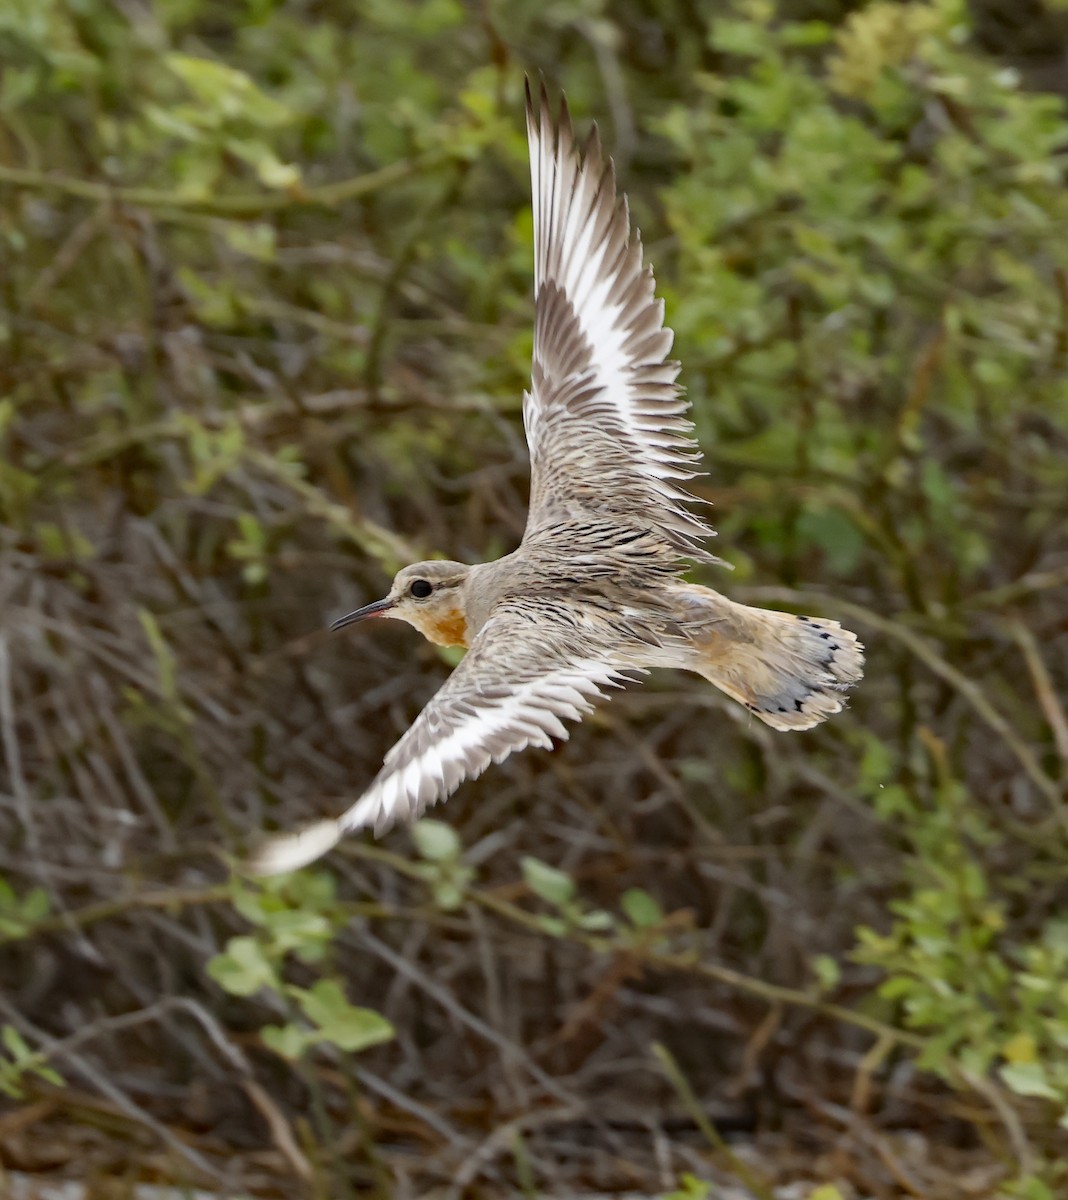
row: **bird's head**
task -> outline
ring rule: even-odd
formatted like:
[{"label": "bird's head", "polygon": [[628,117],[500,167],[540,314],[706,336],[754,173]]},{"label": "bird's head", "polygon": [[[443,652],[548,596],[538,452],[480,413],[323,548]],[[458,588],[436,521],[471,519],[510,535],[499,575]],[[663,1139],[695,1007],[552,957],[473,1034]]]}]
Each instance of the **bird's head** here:
[{"label": "bird's head", "polygon": [[452,561],[432,560],[407,566],[397,573],[387,596],[339,619],[330,628],[336,629],[371,618],[388,617],[407,621],[435,644],[447,646],[468,646],[463,586],[471,569],[466,565]]}]

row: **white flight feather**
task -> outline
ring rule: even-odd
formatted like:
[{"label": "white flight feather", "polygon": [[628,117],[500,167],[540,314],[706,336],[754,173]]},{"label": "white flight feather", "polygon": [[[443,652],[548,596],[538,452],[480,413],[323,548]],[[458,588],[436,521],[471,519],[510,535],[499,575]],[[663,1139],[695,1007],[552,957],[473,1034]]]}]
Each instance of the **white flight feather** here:
[{"label": "white flight feather", "polygon": [[[387,754],[382,771],[368,790],[338,818],[316,822],[301,831],[272,838],[261,847],[249,866],[255,874],[267,875],[298,869],[327,852],[348,832],[370,826],[380,829],[446,798],[452,789],[446,783],[446,767],[452,763],[464,768],[453,784],[480,775],[490,763],[529,746],[551,748],[553,736],[566,741],[570,733],[563,720],[579,721],[591,709],[604,688],[619,686],[624,678],[597,660],[581,660],[517,683],[511,696],[478,705],[443,736],[431,741],[424,750],[399,768],[394,766],[434,722],[440,729],[448,723],[449,701],[471,697],[439,695],[432,700],[407,733]],[[491,753],[487,744],[500,734],[507,739],[500,749]]]},{"label": "white flight feather", "polygon": [[[625,208],[614,207],[607,223],[598,190],[610,184],[599,154],[582,161],[569,129],[555,136],[544,97],[539,111],[527,110],[535,241],[535,296],[551,277],[568,297],[591,354],[590,383],[617,413],[637,452],[633,465],[664,503],[666,512],[693,537],[713,532],[680,506],[688,497],[669,481],[692,477],[680,416],[687,404],[663,388],[675,382],[678,365],[664,361],[672,343],[671,331],[663,328],[663,302],[655,300],[637,248],[622,249],[618,234]],[[410,817],[447,797],[463,778],[479,775],[491,762],[530,745],[549,746],[552,738],[569,736],[563,720],[579,721],[605,687],[616,686],[626,677],[599,661],[582,659],[551,667],[538,677],[518,680],[510,697],[484,699],[454,686],[455,674],[386,757],[382,771],[362,797],[337,819],[319,822],[299,833],[268,841],[253,864],[262,873],[294,869],[324,854],[347,832],[371,824],[379,831],[398,817]],[[538,460],[543,429],[538,394],[524,394],[523,415],[533,459]],[[552,347],[536,346],[534,355],[550,368]],[[404,756],[429,737],[426,746],[401,766]],[[460,718],[448,707],[459,701]],[[554,388],[567,381],[552,378]]]},{"label": "white flight feather", "polygon": [[[337,821],[343,833],[371,825],[377,826],[392,821],[400,808],[407,810],[417,806],[423,781],[431,778],[435,785],[432,804],[445,798],[445,767],[452,762],[463,766],[465,777],[477,776],[491,763],[532,745],[552,747],[551,734],[565,739],[569,734],[559,717],[577,721],[592,708],[591,699],[599,695],[602,686],[611,686],[613,675],[599,662],[581,662],[561,671],[550,671],[544,676],[517,684],[514,693],[502,701],[477,707],[444,737],[434,741],[397,771],[393,766],[403,755],[407,746],[418,740],[427,709],[386,757],[384,769],[370,789]],[[488,750],[487,743],[498,734],[511,734],[504,748],[494,755]]]},{"label": "white flight feather", "polygon": [[[659,310],[660,341],[651,357],[629,334],[623,320],[623,294],[643,268],[625,254],[616,263],[607,261],[614,240],[602,230],[600,241],[595,246],[598,185],[600,181],[570,142],[558,140],[542,109],[528,124],[535,231],[535,297],[542,291],[548,270],[567,296],[593,355],[593,384],[604,389],[641,455],[635,465],[670,504],[679,499],[665,480],[690,478],[695,472],[680,460],[678,438],[663,434],[663,421],[684,410],[685,404],[648,403],[632,378],[636,367],[648,368],[666,357],[673,339],[671,331],[662,328],[663,302],[649,299]],[[525,395],[523,410],[528,439],[532,447],[538,442],[538,397]],[[669,384],[677,377],[677,366],[665,363],[660,380]],[[648,326],[644,321],[642,343],[647,340]]]}]

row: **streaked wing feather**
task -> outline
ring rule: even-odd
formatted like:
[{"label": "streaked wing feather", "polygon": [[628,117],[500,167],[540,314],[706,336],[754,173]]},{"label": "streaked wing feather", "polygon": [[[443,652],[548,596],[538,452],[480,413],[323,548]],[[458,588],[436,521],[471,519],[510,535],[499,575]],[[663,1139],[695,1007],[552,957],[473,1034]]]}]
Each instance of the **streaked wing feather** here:
[{"label": "streaked wing feather", "polygon": [[579,721],[608,690],[627,681],[609,645],[599,649],[579,611],[532,601],[501,605],[475,639],[466,657],[386,756],[382,770],[361,798],[339,817],[269,841],[252,862],[253,869],[264,874],[296,869],[329,850],[345,833],[369,826],[379,835],[397,821],[414,821],[430,806],[448,798],[464,779],[477,777],[491,764],[529,746],[551,747],[553,738],[566,739],[570,733],[564,721]]},{"label": "streaked wing feather", "polygon": [[656,523],[673,549],[689,557],[712,559],[699,543],[714,531],[686,507],[694,498],[678,483],[697,474],[698,451],[685,416],[688,406],[677,385],[678,364],[667,360],[674,334],[663,326],[663,302],[656,299],[652,269],[643,266],[641,240],[631,230],[626,198],[617,196],[613,164],[603,156],[595,126],[580,155],[565,104],[555,128],[543,86],[537,108],[527,87],[527,118],[533,192],[536,314],[531,392],[524,396],[524,421],[533,464],[528,535],[579,507],[630,518],[638,511]]}]

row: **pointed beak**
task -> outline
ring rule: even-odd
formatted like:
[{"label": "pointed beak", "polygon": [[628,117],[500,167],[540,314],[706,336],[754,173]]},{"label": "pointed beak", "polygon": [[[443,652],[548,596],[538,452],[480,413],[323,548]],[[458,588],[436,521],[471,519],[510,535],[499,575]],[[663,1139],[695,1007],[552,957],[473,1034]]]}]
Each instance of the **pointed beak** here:
[{"label": "pointed beak", "polygon": [[335,631],[352,624],[373,618],[385,616],[394,606],[394,599],[387,597],[362,607],[344,616],[333,622],[330,626],[331,631]]}]

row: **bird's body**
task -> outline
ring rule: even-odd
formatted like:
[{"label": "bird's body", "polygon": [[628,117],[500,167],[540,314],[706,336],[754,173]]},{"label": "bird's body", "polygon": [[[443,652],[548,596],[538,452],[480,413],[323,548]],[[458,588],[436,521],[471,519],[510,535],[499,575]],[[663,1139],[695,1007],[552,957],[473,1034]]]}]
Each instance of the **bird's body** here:
[{"label": "bird's body", "polygon": [[447,797],[462,781],[512,752],[568,736],[564,720],[578,720],[607,689],[656,667],[696,671],[775,729],[806,729],[842,708],[844,691],[861,677],[863,653],[857,638],[835,622],[752,608],[681,578],[687,560],[718,562],[703,545],[714,532],[686,506],[693,500],[680,483],[696,474],[697,451],[676,379],[679,365],[666,359],[672,342],[637,235],[632,237],[625,199],[617,199],[613,166],[603,159],[595,129],[581,154],[577,152],[565,106],[555,133],[543,88],[539,109],[527,94],[535,232],[535,335],[531,390],[524,398],[524,421],[532,462],[530,511],[524,539],[514,553],[474,567],[435,559],[399,571],[388,596],[335,623],[339,626],[376,616],[405,619],[433,643],[468,647],[467,656],[389,754],[375,782],[343,816],[269,843],[256,862],[262,872],[290,869],[318,857],[350,830],[372,825],[377,832]]}]

